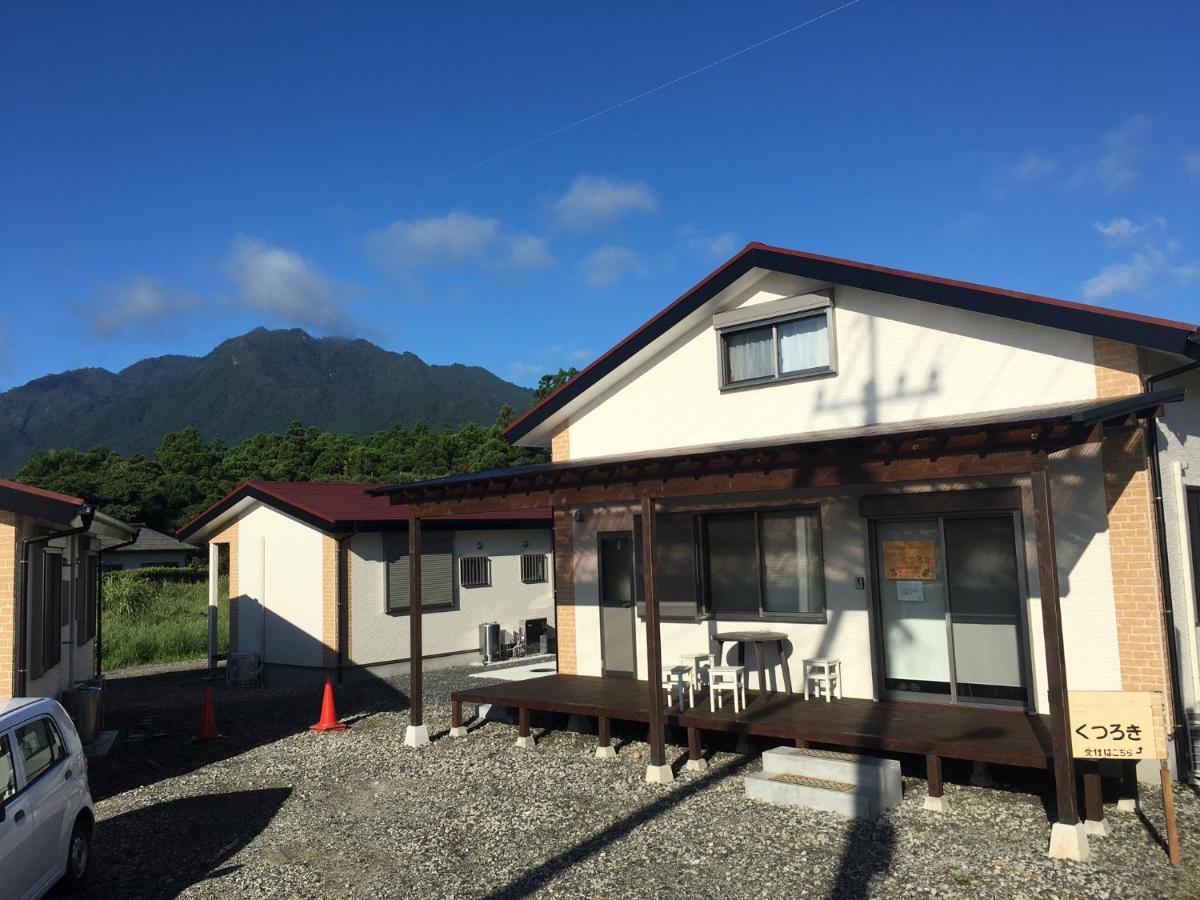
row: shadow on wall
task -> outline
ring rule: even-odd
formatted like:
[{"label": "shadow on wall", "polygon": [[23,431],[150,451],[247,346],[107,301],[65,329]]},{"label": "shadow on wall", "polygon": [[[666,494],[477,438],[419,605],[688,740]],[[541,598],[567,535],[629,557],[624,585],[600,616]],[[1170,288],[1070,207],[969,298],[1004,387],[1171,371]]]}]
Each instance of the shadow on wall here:
[{"label": "shadow on wall", "polygon": [[[175,896],[192,886],[240,867],[223,865],[252,841],[267,827],[292,792],[287,787],[185,797],[134,810],[98,823],[89,889],[94,895],[126,898]],[[164,865],[164,852],[170,852],[170,865]]]}]

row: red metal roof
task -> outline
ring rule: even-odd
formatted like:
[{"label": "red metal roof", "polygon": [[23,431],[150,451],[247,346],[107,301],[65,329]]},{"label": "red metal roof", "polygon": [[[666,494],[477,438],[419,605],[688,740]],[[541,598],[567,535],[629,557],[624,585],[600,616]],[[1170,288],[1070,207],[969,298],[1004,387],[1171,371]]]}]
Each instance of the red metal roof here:
[{"label": "red metal roof", "polygon": [[76,507],[86,505],[86,501],[80,498],[8,480],[0,479],[0,487],[11,490],[50,500],[72,505]]},{"label": "red metal roof", "polygon": [[[300,515],[316,525],[332,530],[349,527],[362,527],[406,522],[409,514],[408,506],[391,504],[387,496],[371,496],[365,491],[388,486],[380,483],[322,483],[246,481],[179,529],[178,534],[182,539],[187,537],[247,496]],[[428,522],[449,522],[465,524],[500,521],[549,526],[552,521],[552,509],[531,509],[462,516],[429,517],[422,520]]]}]

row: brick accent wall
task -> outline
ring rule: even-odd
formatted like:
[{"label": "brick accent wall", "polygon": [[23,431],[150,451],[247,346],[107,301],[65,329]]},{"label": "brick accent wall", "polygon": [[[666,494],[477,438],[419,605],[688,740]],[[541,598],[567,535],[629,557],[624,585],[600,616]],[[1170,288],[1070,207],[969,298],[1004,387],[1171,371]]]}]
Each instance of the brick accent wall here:
[{"label": "brick accent wall", "polygon": [[553,462],[565,461],[570,459],[569,421],[562,423],[552,434],[551,447],[551,458]]},{"label": "brick accent wall", "polygon": [[339,546],[337,540],[328,535],[322,535],[322,622],[323,666],[328,669],[337,667],[338,632],[339,556]]},{"label": "brick accent wall", "polygon": [[[1126,691],[1162,691],[1170,710],[1170,678],[1166,630],[1162,607],[1160,572],[1150,472],[1146,456],[1143,426],[1106,437],[1102,445],[1102,455],[1122,685]],[[1095,338],[1094,343],[1097,395],[1101,398],[1134,394],[1141,390],[1142,363],[1137,346]]]},{"label": "brick accent wall", "polygon": [[240,594],[238,569],[239,563],[238,525],[235,520],[222,531],[210,538],[210,543],[228,545],[228,555],[229,575],[228,579],[229,599],[229,640],[230,652],[239,652],[238,635],[238,599]]},{"label": "brick accent wall", "polygon": [[562,674],[578,674],[573,562],[573,524],[571,511],[567,509],[554,509],[555,614],[556,618],[558,671]]},{"label": "brick accent wall", "polygon": [[16,610],[19,582],[19,567],[20,541],[23,536],[21,518],[10,511],[0,509],[0,699],[11,697],[16,663],[16,643],[15,636]]}]

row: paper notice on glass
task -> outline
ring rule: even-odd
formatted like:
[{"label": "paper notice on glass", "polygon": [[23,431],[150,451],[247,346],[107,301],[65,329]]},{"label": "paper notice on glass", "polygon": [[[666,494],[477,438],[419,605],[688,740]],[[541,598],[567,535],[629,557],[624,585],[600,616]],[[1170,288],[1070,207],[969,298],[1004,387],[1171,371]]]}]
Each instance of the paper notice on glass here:
[{"label": "paper notice on glass", "polygon": [[898,595],[899,602],[923,602],[924,598],[923,581],[909,580],[905,580],[896,582]]}]

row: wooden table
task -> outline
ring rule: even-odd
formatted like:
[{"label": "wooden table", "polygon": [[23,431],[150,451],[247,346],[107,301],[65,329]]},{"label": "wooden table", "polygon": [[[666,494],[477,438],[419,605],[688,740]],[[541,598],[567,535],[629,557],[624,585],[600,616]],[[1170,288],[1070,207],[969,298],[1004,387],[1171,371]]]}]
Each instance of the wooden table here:
[{"label": "wooden table", "polygon": [[784,650],[788,637],[785,633],[768,631],[729,631],[715,633],[712,638],[717,644],[717,657],[719,662],[723,659],[724,644],[728,642],[737,644],[733,663],[740,666],[744,659],[744,644],[751,643],[755,644],[759,691],[764,694],[770,693],[767,688],[764,660],[766,645],[773,644],[778,649],[785,691],[792,694],[789,666]]}]

